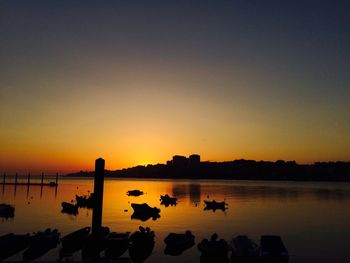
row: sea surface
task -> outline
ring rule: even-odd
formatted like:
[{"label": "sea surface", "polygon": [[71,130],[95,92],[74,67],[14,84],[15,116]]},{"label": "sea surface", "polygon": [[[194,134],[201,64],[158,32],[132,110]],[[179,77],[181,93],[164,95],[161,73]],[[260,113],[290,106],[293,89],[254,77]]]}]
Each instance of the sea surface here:
[{"label": "sea surface", "polygon": [[[106,179],[104,186],[103,211],[103,225],[117,232],[135,232],[140,225],[155,230],[156,242],[152,255],[144,262],[199,262],[200,253],[196,246],[203,238],[209,238],[214,232],[229,242],[237,234],[246,234],[259,243],[260,236],[266,234],[280,235],[290,254],[290,262],[319,262],[350,262],[350,183],[316,182],[239,181],[211,180],[174,180]],[[82,227],[91,225],[92,217],[92,209],[81,208],[77,216],[61,213],[61,202],[74,200],[76,194],[86,194],[93,189],[93,179],[66,178],[60,180],[57,188],[53,187],[0,185],[0,202],[15,205],[15,215],[13,219],[2,219],[0,225],[0,234],[13,233],[30,233],[47,228],[57,228],[62,236]],[[189,229],[195,236],[196,245],[179,256],[164,255],[165,244],[163,240],[171,232],[182,233]],[[131,218],[133,211],[130,203],[146,203],[161,209],[160,216],[157,220],[150,219],[144,222]],[[221,201],[225,200],[228,204],[228,210],[205,211],[203,200],[212,200]],[[178,205],[166,207],[160,204],[160,195],[168,194],[178,198]],[[37,260],[37,262],[49,261],[56,262],[59,257],[59,246]],[[127,196],[126,191],[138,188],[146,193],[138,197]],[[76,252],[68,261],[81,261],[81,252]],[[22,258],[20,253],[5,261],[20,261]],[[129,256],[127,251],[124,256]]]}]

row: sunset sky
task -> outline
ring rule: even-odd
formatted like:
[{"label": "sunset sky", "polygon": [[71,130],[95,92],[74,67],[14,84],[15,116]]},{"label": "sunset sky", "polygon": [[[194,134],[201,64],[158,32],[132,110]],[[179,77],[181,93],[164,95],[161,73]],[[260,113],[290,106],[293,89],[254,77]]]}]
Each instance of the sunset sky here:
[{"label": "sunset sky", "polygon": [[292,160],[302,163],[333,160],[350,160],[350,1],[109,1],[9,1],[0,1],[0,172],[66,172],[93,169],[95,158],[104,157],[107,169],[116,169],[150,163],[164,163],[175,154],[188,155],[194,153],[200,154],[203,160],[220,161],[238,159],[275,160],[279,159]]}]

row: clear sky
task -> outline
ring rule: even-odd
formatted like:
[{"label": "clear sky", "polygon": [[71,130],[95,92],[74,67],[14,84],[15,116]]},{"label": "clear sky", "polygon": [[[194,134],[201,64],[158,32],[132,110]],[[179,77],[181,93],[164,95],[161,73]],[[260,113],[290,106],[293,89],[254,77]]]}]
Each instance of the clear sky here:
[{"label": "clear sky", "polygon": [[261,160],[295,160],[302,163],[330,160],[350,160],[350,1],[213,1],[2,1],[0,3],[0,172],[42,172],[71,171],[92,169],[97,156],[105,158],[107,169],[115,169],[142,164],[164,162],[176,154],[200,153],[203,160],[221,161],[241,158]]}]

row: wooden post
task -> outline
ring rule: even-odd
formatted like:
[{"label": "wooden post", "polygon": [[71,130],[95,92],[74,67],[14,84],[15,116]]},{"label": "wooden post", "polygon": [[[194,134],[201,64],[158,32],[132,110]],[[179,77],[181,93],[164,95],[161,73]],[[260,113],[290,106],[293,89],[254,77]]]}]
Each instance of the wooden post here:
[{"label": "wooden post", "polygon": [[28,173],[28,179],[27,184],[30,185],[30,173]]},{"label": "wooden post", "polygon": [[57,187],[58,184],[58,173],[56,173],[56,180],[55,181]]},{"label": "wooden post", "polygon": [[41,184],[43,187],[44,182],[43,184],[44,173],[42,173],[41,180]]},{"label": "wooden post", "polygon": [[6,173],[4,173],[3,176],[3,184],[5,184]]},{"label": "wooden post", "polygon": [[105,159],[100,158],[95,161],[95,166],[94,187],[94,201],[92,220],[92,234],[95,235],[99,233],[101,229],[102,225],[102,214],[103,198],[104,176]]},{"label": "wooden post", "polygon": [[18,173],[16,173],[15,178],[15,185],[17,185],[18,181]]}]

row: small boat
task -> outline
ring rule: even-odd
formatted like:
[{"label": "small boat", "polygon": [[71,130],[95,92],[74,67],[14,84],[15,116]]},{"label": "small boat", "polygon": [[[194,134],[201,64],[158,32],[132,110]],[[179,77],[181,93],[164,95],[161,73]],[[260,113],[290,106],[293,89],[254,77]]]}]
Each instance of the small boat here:
[{"label": "small boat", "polygon": [[24,235],[20,235],[11,233],[7,234],[0,237],[0,261],[1,261],[23,250],[29,246],[29,234]]},{"label": "small boat", "polygon": [[289,260],[289,255],[287,250],[284,245],[280,236],[268,235],[262,235],[260,241],[260,256],[261,262],[267,263],[287,263]]},{"label": "small boat", "polygon": [[160,214],[160,209],[156,207],[151,207],[147,204],[146,203],[140,204],[132,203],[131,205],[134,210],[134,212],[131,217],[133,219],[141,219],[139,220],[145,221],[151,218],[154,220],[155,220],[160,217],[159,212]]},{"label": "small boat", "polygon": [[78,207],[79,209],[78,205],[74,205],[70,203],[66,202],[63,202],[61,203],[62,207],[62,211],[60,212],[69,214],[73,215],[77,215],[78,213]]},{"label": "small boat", "polygon": [[144,194],[143,191],[137,190],[129,190],[127,193],[128,196],[139,196]]},{"label": "small boat", "polygon": [[206,239],[203,239],[201,243],[199,243],[197,247],[201,252],[200,262],[202,263],[217,262],[228,262],[228,255],[229,247],[226,241],[222,239],[221,238],[218,242],[217,240],[218,236],[217,234],[213,234],[210,240]]},{"label": "small boat", "polygon": [[60,235],[57,229],[52,230],[52,232],[49,228],[42,232],[40,231],[31,236],[29,241],[29,245],[28,249],[23,252],[23,260],[26,261],[30,261],[35,259],[45,254],[50,250],[56,247],[59,242],[59,235]]},{"label": "small boat", "polygon": [[232,262],[247,262],[251,263],[259,261],[258,260],[258,246],[250,239],[245,235],[239,235],[232,239],[231,244],[232,254],[231,256]]},{"label": "small boat", "polygon": [[80,250],[85,244],[90,232],[91,227],[84,227],[69,234],[61,238],[62,248],[61,255],[69,255],[76,251]]},{"label": "small boat", "polygon": [[112,233],[108,234],[105,240],[106,244],[106,249],[105,253],[107,257],[114,259],[118,258],[124,254],[128,248],[129,244],[129,232],[123,233],[110,232]]},{"label": "small boat", "polygon": [[2,203],[4,204],[0,204],[0,217],[6,218],[10,218],[14,217],[14,213],[15,209],[12,205],[6,204]]},{"label": "small boat", "polygon": [[174,255],[172,256],[177,256],[181,254],[187,249],[191,248],[195,243],[195,238],[191,231],[186,231],[184,234],[180,233],[170,233],[164,240],[165,244],[166,242],[166,247],[164,251],[165,254]]},{"label": "small boat", "polygon": [[204,209],[207,210],[213,210],[215,212],[216,209],[224,211],[227,209],[227,205],[228,205],[225,201],[219,202],[218,202],[214,200],[212,201],[204,200],[204,202],[206,206]]},{"label": "small boat", "polygon": [[161,204],[166,206],[167,208],[170,204],[172,206],[177,204],[177,198],[175,197],[171,197],[167,194],[163,195],[165,196],[161,195],[160,198]]},{"label": "small boat", "polygon": [[93,233],[89,235],[82,250],[82,258],[84,262],[98,262],[100,259],[100,252],[104,250],[106,247],[106,238],[110,232],[109,228],[107,227],[101,227],[100,231],[96,232],[98,233]]},{"label": "small boat", "polygon": [[129,255],[131,259],[132,262],[142,262],[150,256],[153,250],[155,242],[154,240],[155,236],[154,232],[149,229],[151,228],[144,228],[140,226],[138,231],[134,232],[129,238],[130,242],[129,247]]},{"label": "small boat", "polygon": [[160,209],[156,207],[151,207],[147,204],[146,203],[140,204],[132,203],[131,205],[135,212],[145,213],[154,214],[158,214],[160,213]]},{"label": "small boat", "polygon": [[79,207],[93,208],[93,205],[94,195],[95,194],[91,193],[88,195],[84,195],[80,196],[76,195],[76,202]]}]

